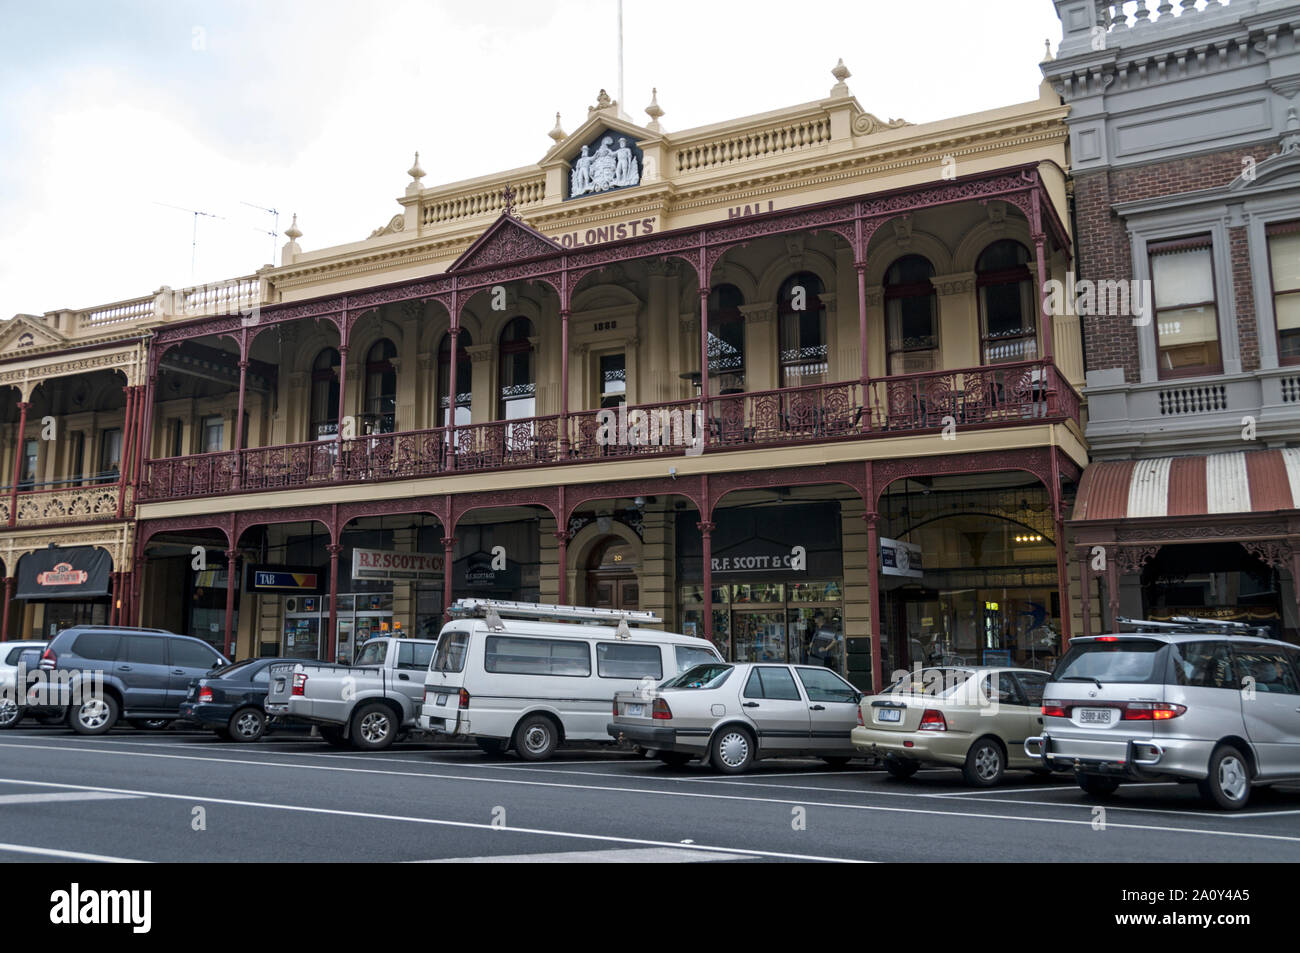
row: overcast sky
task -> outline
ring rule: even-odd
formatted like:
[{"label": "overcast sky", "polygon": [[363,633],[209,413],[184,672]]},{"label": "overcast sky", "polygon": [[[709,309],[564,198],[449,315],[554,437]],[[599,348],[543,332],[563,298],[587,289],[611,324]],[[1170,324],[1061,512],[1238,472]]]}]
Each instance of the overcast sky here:
[{"label": "overcast sky", "polygon": [[[526,165],[544,155],[557,109],[568,132],[581,123],[601,86],[617,97],[617,0],[261,0],[117,2],[106,0],[0,0],[0,316],[87,307],[185,285],[248,274],[272,259],[273,216],[241,203],[278,209],[281,234],[297,211],[305,251],[364,238],[396,213],[415,149],[432,185]],[[823,98],[834,81],[829,72],[840,56],[853,73],[847,84],[864,107],[881,117],[923,122],[1035,99],[1046,38],[1059,42],[1059,24],[1050,0],[624,0],[625,110],[638,124],[656,86],[666,130],[678,130]],[[183,208],[221,217],[198,219],[197,268],[190,270],[194,216]]]}]

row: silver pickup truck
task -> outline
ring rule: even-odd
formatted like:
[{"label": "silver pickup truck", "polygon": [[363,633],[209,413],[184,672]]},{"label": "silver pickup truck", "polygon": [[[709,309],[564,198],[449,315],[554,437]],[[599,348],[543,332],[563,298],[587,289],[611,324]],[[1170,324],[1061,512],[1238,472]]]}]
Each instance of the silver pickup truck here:
[{"label": "silver pickup truck", "polygon": [[264,704],[266,712],[282,720],[316,725],[325,742],[337,747],[351,746],[365,751],[389,748],[400,732],[416,728],[423,697],[424,677],[437,644],[435,640],[383,638],[366,641],[352,666],[306,661],[271,666],[269,691]]}]

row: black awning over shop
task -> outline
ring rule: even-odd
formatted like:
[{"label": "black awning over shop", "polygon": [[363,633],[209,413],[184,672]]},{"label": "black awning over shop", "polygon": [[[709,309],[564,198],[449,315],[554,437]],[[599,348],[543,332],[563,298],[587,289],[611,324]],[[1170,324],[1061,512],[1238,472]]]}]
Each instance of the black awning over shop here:
[{"label": "black awning over shop", "polygon": [[51,547],[24,555],[18,563],[16,599],[41,601],[96,598],[108,595],[112,561],[109,552],[95,547],[77,547],[65,548]]}]

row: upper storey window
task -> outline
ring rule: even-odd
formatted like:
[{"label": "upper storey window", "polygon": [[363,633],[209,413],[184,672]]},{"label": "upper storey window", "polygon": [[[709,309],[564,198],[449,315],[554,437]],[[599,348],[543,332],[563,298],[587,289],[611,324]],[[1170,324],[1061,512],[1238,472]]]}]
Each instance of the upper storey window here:
[{"label": "upper storey window", "polygon": [[1278,351],[1279,363],[1288,364],[1300,363],[1300,221],[1271,226],[1268,231],[1268,241],[1275,319],[1278,338]]},{"label": "upper storey window", "polygon": [[338,350],[332,347],[322,349],[313,362],[311,380],[310,421],[310,435],[312,439],[331,439],[337,432],[339,393],[339,373],[340,356]]},{"label": "upper storey window", "polygon": [[734,390],[743,390],[745,373],[745,342],[744,317],[740,308],[744,303],[743,294],[734,285],[724,284],[712,289],[708,302],[709,329],[708,342],[709,375],[712,380],[718,381],[717,392],[724,393]]},{"label": "upper storey window", "polygon": [[1173,378],[1218,373],[1222,371],[1212,254],[1212,242],[1209,234],[1148,246],[1153,288],[1158,373],[1160,378]]},{"label": "upper storey window", "polygon": [[821,280],[812,272],[801,272],[785,280],[778,293],[779,353],[782,388],[825,383],[829,369],[826,318],[826,309],[820,297],[824,287]]},{"label": "upper storey window", "polygon": [[988,246],[978,258],[976,267],[981,315],[982,355],[984,364],[993,364],[1034,360],[1038,354],[1036,309],[1034,305],[1033,284],[1028,264],[1029,254],[1024,246],[1014,240],[1000,240]]},{"label": "upper storey window", "polygon": [[935,271],[929,260],[919,255],[909,255],[898,259],[886,272],[884,290],[887,325],[887,342],[890,376],[938,370],[938,333],[935,289],[931,281]]},{"label": "upper storey window", "polygon": [[536,374],[535,351],[532,339],[535,335],[534,326],[528,318],[520,316],[513,319],[507,324],[500,337],[500,380],[499,419],[506,420],[528,418],[536,416]]},{"label": "upper storey window", "polygon": [[[463,328],[459,332],[457,343],[456,368],[456,426],[467,426],[472,422],[472,362],[467,348],[473,345],[473,339],[469,331]],[[445,426],[449,425],[450,398],[451,337],[449,333],[443,335],[438,352],[438,365],[437,398],[440,411],[440,425]]]},{"label": "upper storey window", "polygon": [[366,364],[365,410],[364,425],[370,433],[389,433],[394,430],[397,389],[397,372],[392,360],[397,354],[395,344],[387,339],[381,339],[372,346],[367,355]]}]

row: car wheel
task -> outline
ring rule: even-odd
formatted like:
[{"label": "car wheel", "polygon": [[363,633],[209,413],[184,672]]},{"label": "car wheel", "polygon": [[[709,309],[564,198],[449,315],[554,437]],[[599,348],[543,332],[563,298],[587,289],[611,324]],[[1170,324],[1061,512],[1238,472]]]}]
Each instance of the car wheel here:
[{"label": "car wheel", "polygon": [[913,777],[919,770],[920,766],[919,762],[891,756],[886,756],[884,763],[885,769],[892,777],[903,780]]},{"label": "car wheel", "polygon": [[535,715],[525,718],[517,727],[514,738],[514,747],[517,754],[523,759],[529,761],[543,761],[552,757],[558,744],[558,731],[554,722],[548,717],[541,715]]},{"label": "car wheel", "polygon": [[250,706],[237,710],[231,717],[228,727],[228,732],[233,739],[242,742],[254,742],[260,739],[265,732],[266,720],[264,713],[256,708]]},{"label": "car wheel", "polygon": [[749,769],[755,761],[754,740],[749,731],[740,727],[730,726],[722,729],[715,734],[710,749],[712,765],[719,771],[730,774],[739,774]]},{"label": "car wheel", "polygon": [[0,729],[9,729],[15,727],[23,720],[24,712],[13,699],[5,699],[0,702]]},{"label": "car wheel", "polygon": [[364,706],[353,715],[350,734],[352,743],[356,748],[363,750],[382,750],[391,746],[395,740],[400,728],[392,711],[387,705],[375,702]]},{"label": "car wheel", "polygon": [[992,737],[985,737],[977,740],[968,751],[963,770],[963,775],[967,784],[979,787],[990,787],[996,785],[1002,779],[1005,769],[1006,757],[1001,743]]},{"label": "car wheel", "polygon": [[69,725],[76,733],[84,735],[98,735],[108,732],[115,724],[119,715],[119,705],[112,696],[105,695],[88,698],[79,705],[70,708]]},{"label": "car wheel", "polygon": [[843,767],[849,764],[852,759],[851,756],[823,756],[819,759],[831,767]]},{"label": "car wheel", "polygon": [[692,760],[692,755],[684,752],[662,751],[657,754],[657,759],[664,764],[671,767],[678,768],[683,767]]},{"label": "car wheel", "polygon": [[1212,754],[1209,763],[1209,776],[1198,784],[1198,788],[1203,799],[1223,810],[1239,810],[1247,805],[1251,791],[1250,769],[1246,759],[1236,747],[1221,744]]},{"label": "car wheel", "polygon": [[478,748],[483,752],[490,755],[498,756],[504,753],[507,747],[507,741],[504,739],[475,737],[475,742]]},{"label": "car wheel", "polygon": [[319,727],[319,735],[329,746],[337,748],[344,748],[349,746],[349,741],[344,735],[343,728],[333,727]]},{"label": "car wheel", "polygon": [[138,730],[148,730],[153,731],[166,729],[171,723],[170,719],[140,719],[128,719],[128,723],[134,728]]},{"label": "car wheel", "polygon": [[1076,773],[1075,778],[1078,785],[1085,793],[1092,797],[1103,798],[1112,795],[1120,785],[1120,781],[1115,778],[1100,775],[1081,773]]}]

